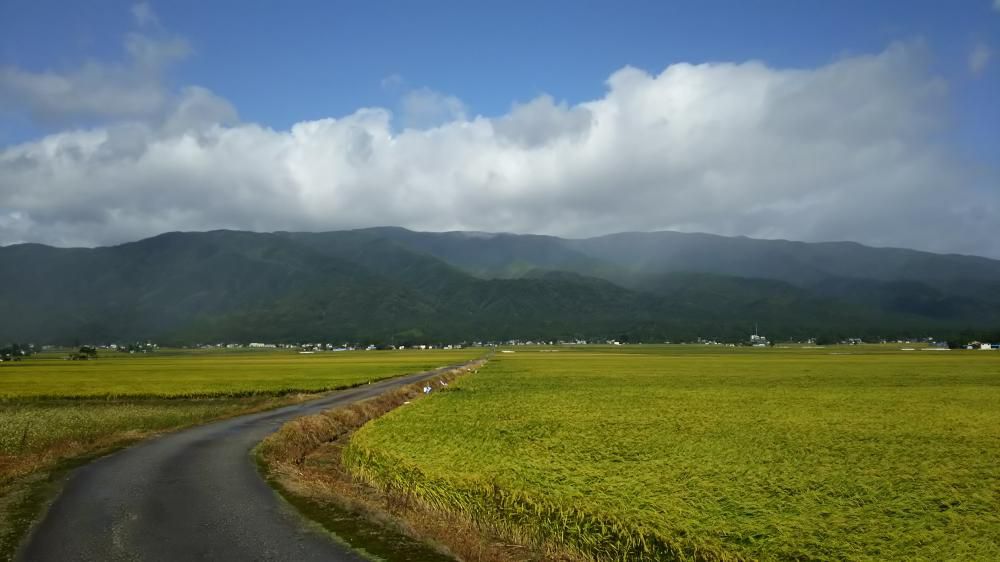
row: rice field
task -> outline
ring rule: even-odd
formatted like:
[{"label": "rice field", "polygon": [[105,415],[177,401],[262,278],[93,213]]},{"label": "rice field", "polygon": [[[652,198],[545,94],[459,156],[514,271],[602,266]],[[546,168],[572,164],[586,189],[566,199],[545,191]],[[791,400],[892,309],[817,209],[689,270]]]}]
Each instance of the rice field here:
[{"label": "rice field", "polygon": [[109,352],[92,361],[65,361],[60,354],[49,354],[20,362],[0,364],[0,399],[81,398],[139,398],[230,397],[260,394],[282,394],[330,390],[392,375],[420,371],[467,360],[481,354],[481,350],[405,350],[388,351],[320,353],[303,355],[292,351],[200,352],[171,351],[134,355]]},{"label": "rice field", "polygon": [[498,353],[487,367],[365,426],[353,436],[343,455],[344,466],[357,477],[385,491],[415,499],[436,510],[459,513],[514,540],[592,560],[644,560],[683,559],[1000,560],[1000,354],[973,351],[925,352],[886,347],[806,349],[730,349],[684,346],[631,346]]},{"label": "rice field", "polygon": [[87,443],[108,442],[109,436],[160,431],[295,400],[293,395],[342,388],[390,376],[465,361],[479,354],[479,350],[428,350],[420,351],[356,352],[301,355],[291,352],[207,353],[164,353],[144,355],[111,354],[92,361],[66,361],[55,355],[0,365],[0,483],[8,473],[5,468],[19,463],[27,457],[63,447],[86,448]]},{"label": "rice field", "polygon": [[482,350],[410,350],[404,351],[319,353],[305,356],[290,351],[218,352],[161,352],[145,355],[109,353],[90,361],[65,361],[60,354],[39,355],[17,362],[0,364],[0,560],[7,558],[45,498],[38,486],[45,486],[51,472],[66,462],[108,451],[155,434],[242,413],[289,404],[318,392],[351,386],[391,376],[463,362],[482,354]]}]

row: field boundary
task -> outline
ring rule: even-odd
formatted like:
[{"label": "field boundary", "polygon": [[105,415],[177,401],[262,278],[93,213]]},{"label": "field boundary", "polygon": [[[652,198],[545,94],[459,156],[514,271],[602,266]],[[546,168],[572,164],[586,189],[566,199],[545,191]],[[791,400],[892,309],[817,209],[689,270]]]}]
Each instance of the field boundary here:
[{"label": "field boundary", "polygon": [[533,550],[544,559],[602,561],[657,561],[680,560],[698,562],[740,562],[745,558],[679,531],[671,536],[631,523],[570,506],[562,506],[505,488],[492,482],[473,482],[457,485],[447,480],[428,477],[417,468],[392,457],[350,443],[342,451],[344,470],[354,478],[378,492],[391,504],[417,505],[422,512],[465,521],[467,525]]},{"label": "field boundary", "polygon": [[[136,432],[125,432],[100,439],[91,447],[82,446],[67,454],[49,451],[43,451],[21,459],[26,468],[0,478],[0,515],[4,516],[5,524],[0,526],[0,561],[11,560],[20,544],[31,531],[41,515],[60,492],[67,476],[73,470],[88,463],[149,439],[189,428],[193,425],[183,425],[168,429]],[[144,394],[93,395],[20,398],[0,398],[0,405],[15,404],[142,403],[146,402],[169,403],[200,401],[226,401],[255,398],[276,400],[248,406],[243,410],[215,417],[200,423],[210,423],[239,416],[278,408],[313,399],[327,393],[360,387],[368,383],[404,375],[389,376],[323,390],[303,391],[299,390],[178,395]],[[0,461],[13,461],[14,456],[7,460],[0,455]]]},{"label": "field boundary", "polygon": [[429,384],[438,392],[449,391],[440,383],[449,383],[461,376],[476,373],[490,358],[486,357],[456,367],[442,374],[431,376],[426,380],[392,390],[377,397],[342,408],[336,408],[288,422],[254,449],[259,470],[271,486],[305,516],[336,534],[339,530],[330,524],[347,514],[394,534],[414,539],[441,553],[463,560],[519,561],[524,560],[579,560],[578,556],[559,554],[511,542],[509,538],[482,526],[462,514],[431,509],[414,498],[384,493],[348,472],[341,459],[352,434],[369,422],[413,401],[424,397],[423,387]]},{"label": "field boundary", "polygon": [[0,396],[0,405],[7,404],[15,404],[21,402],[48,402],[53,403],[66,402],[105,401],[110,402],[135,400],[139,401],[154,400],[199,400],[282,397],[295,394],[310,395],[315,395],[351,389],[374,382],[406,375],[390,374],[351,384],[312,388],[286,388],[270,390],[221,391],[213,392],[181,393],[126,393],[84,394],[43,394],[24,396]]},{"label": "field boundary", "polygon": [[[0,514],[6,518],[5,524],[0,526],[0,561],[12,560],[19,545],[32,530],[42,514],[60,492],[70,472],[79,467],[144,441],[193,427],[189,424],[160,430],[120,432],[97,440],[92,447],[81,446],[69,454],[47,451],[40,452],[22,460],[27,465],[25,469],[0,478]],[[288,398],[288,400],[252,405],[243,410],[214,417],[199,423],[211,423],[239,416],[282,407],[314,398],[321,393],[301,393],[297,395],[273,396],[259,396],[259,398]],[[112,400],[96,399],[91,402],[120,402],[125,403],[153,401],[149,399],[134,399],[130,397]],[[168,402],[172,401],[211,400],[212,398],[191,399],[187,398],[159,398],[155,401]],[[0,404],[17,402],[0,400]],[[72,398],[66,402],[80,402]]]},{"label": "field boundary", "polygon": [[[322,386],[311,387],[299,385],[263,390],[224,389],[189,392],[94,392],[58,394],[0,394],[0,410],[13,411],[17,424],[6,427],[0,443],[0,561],[11,560],[22,543],[63,488],[68,475],[75,468],[152,438],[208,423],[287,406],[389,379],[427,372],[424,360],[415,359],[398,371],[361,374],[362,379],[355,382],[323,381]],[[130,414],[138,423],[133,427],[127,423],[77,436],[58,437],[27,446],[29,431],[37,434],[41,425],[29,417],[16,417],[19,411],[30,412],[33,408],[86,409],[91,406],[107,409],[138,407],[140,413]],[[168,413],[175,406],[192,409],[190,415]],[[145,427],[146,418],[153,420],[152,427]],[[14,427],[20,435],[12,437]],[[475,357],[468,353],[463,359]],[[415,369],[413,363],[423,363]],[[154,421],[160,416],[166,421]]]},{"label": "field boundary", "polygon": [[[489,482],[473,487],[456,487],[447,482],[429,479],[416,468],[354,444],[350,436],[367,423],[422,396],[423,381],[385,393],[377,398],[290,421],[261,443],[256,450],[259,465],[266,479],[295,506],[306,506],[313,519],[325,504],[369,520],[373,524],[422,540],[464,560],[510,561],[517,560],[702,560],[725,561],[741,559],[688,537],[671,539],[651,531],[575,509],[562,508],[509,491]],[[433,378],[440,391],[448,392],[441,385],[484,365],[484,359]]]},{"label": "field boundary", "polygon": [[72,470],[98,459],[130,446],[142,440],[154,437],[164,432],[154,432],[150,434],[133,436],[109,443],[97,449],[73,456],[59,458],[55,463],[25,474],[15,477],[4,483],[0,491],[0,513],[7,518],[7,525],[0,530],[0,561],[12,560],[21,542],[30,532],[39,519],[39,515],[44,512],[61,490],[66,478]]},{"label": "field boundary", "polygon": [[[743,557],[680,531],[668,534],[573,507],[561,506],[486,482],[455,483],[441,479],[433,479],[391,455],[366,449],[351,440],[352,435],[367,423],[421,397],[423,383],[415,383],[364,402],[291,421],[263,441],[256,451],[262,473],[281,495],[316,519],[321,519],[324,504],[331,510],[367,519],[371,523],[428,543],[463,560],[489,561],[540,560],[680,560],[728,562],[743,561]],[[455,369],[436,379],[448,382],[472,370]]]}]

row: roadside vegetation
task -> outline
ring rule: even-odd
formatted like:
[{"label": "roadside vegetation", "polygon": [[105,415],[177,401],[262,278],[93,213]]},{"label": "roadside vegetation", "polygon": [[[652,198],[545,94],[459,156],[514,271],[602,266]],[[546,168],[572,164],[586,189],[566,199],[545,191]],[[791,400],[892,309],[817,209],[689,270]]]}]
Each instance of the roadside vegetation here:
[{"label": "roadside vegetation", "polygon": [[624,348],[533,350],[500,353],[475,376],[462,377],[443,390],[364,425],[345,446],[311,458],[313,466],[335,466],[382,493],[386,505],[404,506],[403,514],[437,514],[525,546],[547,558],[592,560],[891,559],[1000,559],[1000,357],[985,351],[900,351],[898,346],[807,349],[732,349],[685,346],[629,346]]},{"label": "roadside vegetation", "polygon": [[64,470],[81,462],[158,433],[226,417],[293,403],[329,390],[348,387],[398,374],[422,371],[475,358],[482,350],[354,352],[307,355],[276,351],[232,352],[197,352],[165,351],[146,355],[108,354],[89,361],[65,361],[63,353],[42,354],[0,366],[0,560],[11,557],[20,539],[56,487]]},{"label": "roadside vegetation", "polygon": [[290,421],[263,441],[255,450],[261,471],[274,488],[305,515],[346,541],[353,547],[381,559],[419,560],[424,562],[452,560],[455,553],[464,554],[462,549],[452,550],[433,540],[443,530],[453,538],[463,536],[475,541],[480,533],[450,521],[442,528],[440,518],[418,517],[405,512],[407,522],[400,526],[401,504],[386,505],[383,497],[357,482],[344,470],[339,460],[341,452],[353,433],[370,421],[446,388],[459,377],[477,372],[489,359],[482,358],[429,377],[425,380],[389,391],[371,399]]}]

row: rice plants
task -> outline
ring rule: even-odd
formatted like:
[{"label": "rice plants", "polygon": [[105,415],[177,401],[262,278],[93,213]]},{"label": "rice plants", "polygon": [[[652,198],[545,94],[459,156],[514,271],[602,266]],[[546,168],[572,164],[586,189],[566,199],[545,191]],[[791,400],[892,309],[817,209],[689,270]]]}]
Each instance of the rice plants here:
[{"label": "rice plants", "polygon": [[421,371],[470,359],[480,355],[482,350],[359,352],[300,355],[293,352],[212,353],[198,352],[172,352],[143,355],[109,354],[88,362],[66,361],[55,354],[0,365],[0,560],[8,556],[49,493],[41,493],[51,472],[65,461],[100,454],[151,435],[228,416],[287,404],[303,398],[303,394],[342,388],[398,374]]},{"label": "rice plants", "polygon": [[235,397],[252,395],[323,391],[347,386],[392,375],[426,370],[471,359],[481,354],[481,350],[438,350],[330,353],[303,355],[292,352],[203,353],[197,352],[138,355],[108,353],[93,361],[65,361],[57,354],[0,365],[0,399],[83,398],[158,398]]},{"label": "rice plants", "polygon": [[114,354],[93,361],[77,362],[53,358],[35,358],[0,366],[0,482],[38,464],[39,459],[54,459],[154,432],[179,427],[245,411],[288,403],[278,397],[345,387],[398,374],[424,370],[474,357],[477,350],[368,353],[344,353],[306,356],[289,353],[180,353],[144,356]]},{"label": "rice plants", "polygon": [[676,347],[630,346],[627,350],[562,349],[556,353],[517,352],[497,355],[487,367],[427,399],[390,413],[358,430],[343,454],[343,463],[355,476],[391,494],[403,495],[438,510],[463,514],[517,541],[555,548],[594,560],[885,559],[1000,559],[1000,357],[972,352],[910,353],[875,348],[848,350],[699,350]]}]

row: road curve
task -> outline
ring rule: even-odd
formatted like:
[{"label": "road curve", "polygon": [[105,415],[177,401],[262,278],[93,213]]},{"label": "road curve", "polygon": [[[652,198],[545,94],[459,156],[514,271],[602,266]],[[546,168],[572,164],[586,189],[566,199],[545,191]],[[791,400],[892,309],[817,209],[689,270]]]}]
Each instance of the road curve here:
[{"label": "road curve", "polygon": [[60,495],[18,551],[17,561],[176,561],[201,560],[226,561],[271,560],[308,561],[359,561],[364,559],[311,526],[278,497],[259,474],[249,452],[261,440],[288,420],[375,396],[388,389],[419,381],[452,367],[403,376],[337,392],[320,399],[278,409],[236,417],[160,436],[102,458],[73,471]]}]

